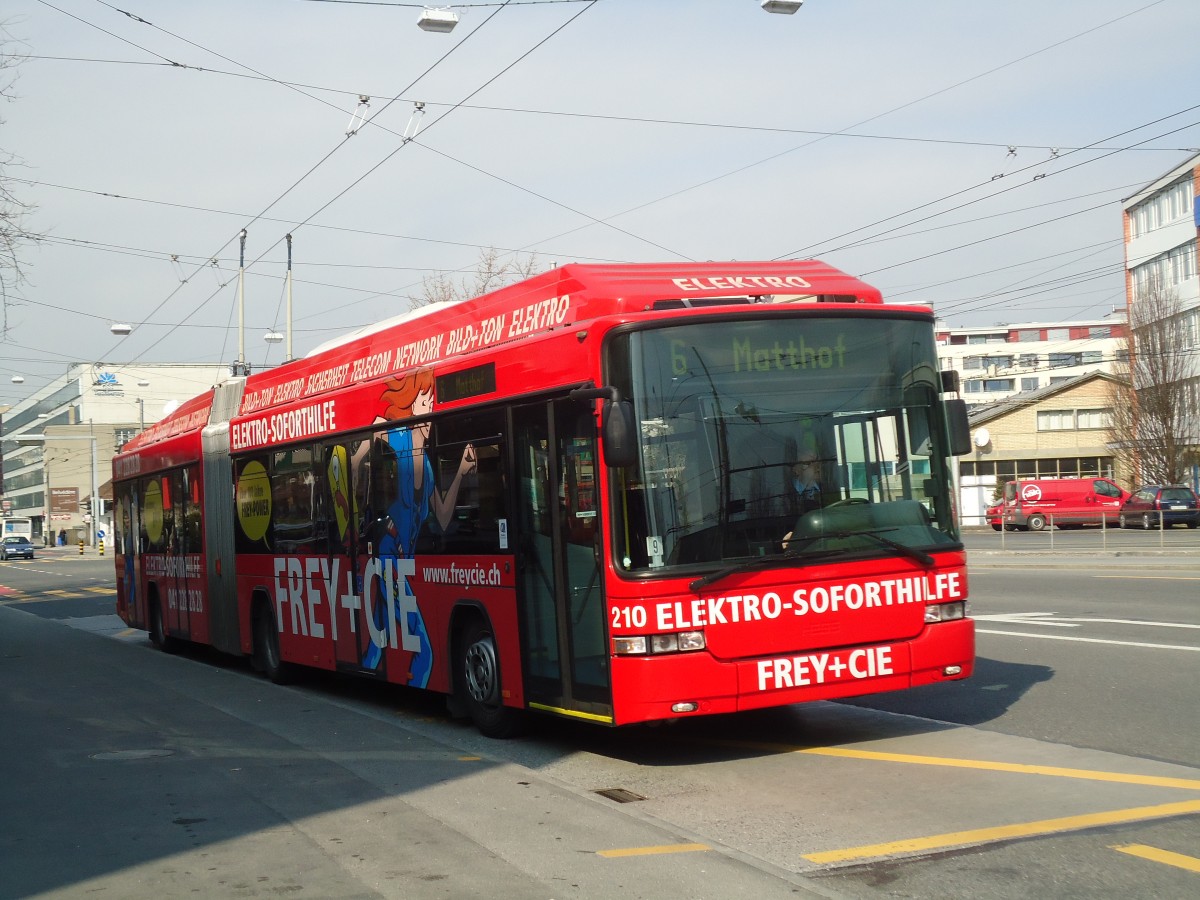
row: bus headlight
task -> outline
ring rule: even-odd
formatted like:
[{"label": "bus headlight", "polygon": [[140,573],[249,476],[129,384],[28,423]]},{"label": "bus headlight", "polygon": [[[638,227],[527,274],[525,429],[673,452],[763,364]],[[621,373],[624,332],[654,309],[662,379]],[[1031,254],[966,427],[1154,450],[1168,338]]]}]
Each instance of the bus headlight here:
[{"label": "bus headlight", "polygon": [[678,652],[678,634],[662,634],[660,635],[652,635],[650,640],[651,652],[656,654],[663,653]]},{"label": "bus headlight", "polygon": [[933,623],[960,620],[966,617],[968,610],[968,604],[964,601],[950,603],[926,605],[924,619],[925,623]]},{"label": "bus headlight", "polygon": [[643,636],[636,636],[634,637],[615,637],[613,640],[613,651],[614,655],[642,655],[647,653],[647,639]]},{"label": "bus headlight", "polygon": [[658,655],[701,650],[707,648],[704,633],[700,631],[690,631],[646,636],[630,636],[614,637],[612,644],[614,655],[640,655],[653,654]]}]

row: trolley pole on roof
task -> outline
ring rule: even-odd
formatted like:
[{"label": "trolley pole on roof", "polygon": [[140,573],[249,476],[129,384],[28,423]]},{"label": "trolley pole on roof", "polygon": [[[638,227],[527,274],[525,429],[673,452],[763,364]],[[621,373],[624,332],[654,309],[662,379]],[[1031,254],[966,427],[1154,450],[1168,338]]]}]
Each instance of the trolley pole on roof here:
[{"label": "trolley pole on roof", "polygon": [[244,274],[244,261],[247,230],[243,229],[240,234],[240,244],[239,267],[237,295],[238,305],[238,358],[234,365],[233,376],[240,376],[248,374],[248,367],[245,354]]},{"label": "trolley pole on roof", "polygon": [[286,297],[286,344],[285,361],[293,360],[292,330],[292,234],[286,234],[287,248]]}]

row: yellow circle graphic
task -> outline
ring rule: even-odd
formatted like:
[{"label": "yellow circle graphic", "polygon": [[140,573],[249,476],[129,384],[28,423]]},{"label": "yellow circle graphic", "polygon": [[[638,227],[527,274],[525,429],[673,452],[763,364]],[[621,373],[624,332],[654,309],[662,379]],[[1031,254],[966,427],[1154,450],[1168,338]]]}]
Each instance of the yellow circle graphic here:
[{"label": "yellow circle graphic", "polygon": [[163,535],[163,509],[161,488],[158,480],[148,482],[143,499],[142,520],[149,540],[152,545],[157,545],[161,542]]},{"label": "yellow circle graphic", "polygon": [[257,541],[264,537],[270,524],[272,505],[270,482],[267,474],[262,464],[256,461],[250,461],[243,467],[237,484],[236,493],[237,515],[243,532],[250,540]]}]

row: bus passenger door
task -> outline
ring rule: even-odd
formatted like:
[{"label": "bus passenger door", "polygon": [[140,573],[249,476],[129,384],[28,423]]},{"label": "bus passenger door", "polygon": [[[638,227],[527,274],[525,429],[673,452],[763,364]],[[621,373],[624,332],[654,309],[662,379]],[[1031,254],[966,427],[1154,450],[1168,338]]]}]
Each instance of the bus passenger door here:
[{"label": "bus passenger door", "polygon": [[324,486],[316,513],[328,533],[329,575],[333,590],[329,598],[335,666],[340,671],[361,672],[369,634],[360,605],[355,608],[354,597],[361,598],[361,561],[359,557],[359,525],[363,510],[355,480],[364,478],[364,471],[354,472],[356,451],[367,448],[365,440],[324,445],[321,454],[319,483]]},{"label": "bus passenger door", "polygon": [[163,610],[169,635],[189,640],[192,634],[186,577],[188,548],[187,508],[190,498],[188,472],[177,468],[162,478],[163,492],[164,544],[163,551],[166,557],[166,571],[163,583],[166,589]]},{"label": "bus passenger door", "polygon": [[573,401],[559,400],[514,409],[514,451],[518,492],[518,596],[527,679],[526,694],[532,706],[600,721],[612,721],[608,644],[600,565],[595,426],[591,406]]}]

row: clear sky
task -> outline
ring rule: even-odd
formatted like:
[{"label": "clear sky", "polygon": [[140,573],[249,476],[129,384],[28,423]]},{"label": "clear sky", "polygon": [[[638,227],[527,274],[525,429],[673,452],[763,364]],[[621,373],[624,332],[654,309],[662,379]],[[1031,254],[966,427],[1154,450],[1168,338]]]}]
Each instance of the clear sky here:
[{"label": "clear sky", "polygon": [[[68,362],[231,362],[236,356],[238,234],[246,227],[246,357],[257,367],[280,362],[284,349],[261,338],[284,327],[285,234],[294,234],[294,342],[297,355],[353,327],[403,312],[432,273],[473,270],[484,247],[536,255],[541,267],[563,262],[818,258],[877,285],[888,299],[929,304],[951,325],[1100,318],[1124,304],[1121,201],[1200,150],[1200,4],[1194,0],[808,0],[795,16],[766,14],[755,0],[538,0],[455,5],[461,23],[448,35],[418,29],[419,4],[320,0],[6,0],[0,15],[10,37],[5,52],[25,55],[1,112],[0,149],[20,159],[4,169],[13,192],[36,207],[25,226],[46,238],[22,254],[28,280],[10,300],[0,360],[0,403],[14,403],[63,373]],[[364,124],[347,137],[360,94],[369,98]],[[416,138],[408,141],[417,100],[425,104]],[[135,326],[128,338],[110,334],[113,321]]]}]

